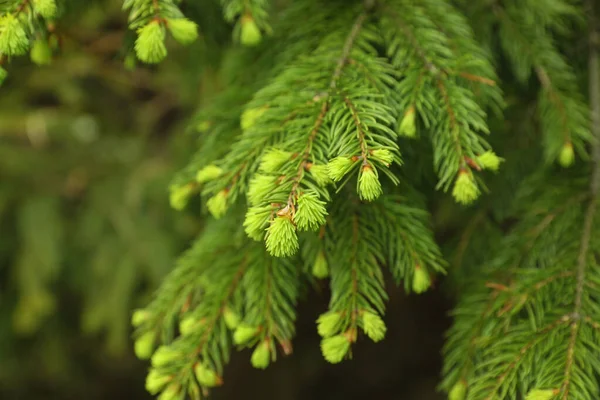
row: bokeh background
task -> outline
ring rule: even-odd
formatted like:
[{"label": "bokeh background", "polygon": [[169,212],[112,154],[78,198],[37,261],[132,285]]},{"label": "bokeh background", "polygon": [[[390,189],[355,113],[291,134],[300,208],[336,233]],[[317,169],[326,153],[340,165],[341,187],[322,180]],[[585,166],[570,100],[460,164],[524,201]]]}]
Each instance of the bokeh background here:
[{"label": "bokeh background", "polygon": [[[136,66],[124,51],[131,42],[120,0],[84,1],[56,25],[62,48],[50,66],[34,66],[25,58],[13,60],[7,68],[11,76],[0,89],[0,400],[52,400],[151,399],[143,387],[147,364],[133,357],[129,319],[132,310],[146,303],[179,254],[202,228],[199,207],[193,204],[181,213],[169,208],[168,185],[175,172],[186,164],[195,147],[194,114],[211,100],[221,88],[217,76],[220,48],[231,39],[230,28],[222,22],[217,1],[203,1],[203,7],[184,4],[184,12],[208,28],[199,42],[187,48],[171,46],[168,59],[157,67]],[[443,334],[448,325],[448,300],[439,290],[420,296],[405,297],[401,290],[389,284],[388,338],[382,343],[359,342],[352,361],[330,366],[321,357],[314,319],[327,307],[328,295],[325,285],[301,300],[294,356],[279,360],[265,372],[252,369],[247,352],[236,353],[224,376],[225,386],[212,392],[212,399],[391,399],[424,400],[443,399],[436,390]]]}]

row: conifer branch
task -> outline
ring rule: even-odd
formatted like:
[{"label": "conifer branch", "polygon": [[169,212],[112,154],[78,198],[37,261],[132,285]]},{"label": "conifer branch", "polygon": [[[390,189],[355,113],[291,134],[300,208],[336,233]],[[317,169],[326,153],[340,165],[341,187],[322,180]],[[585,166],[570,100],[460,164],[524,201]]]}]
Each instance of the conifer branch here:
[{"label": "conifer branch", "polygon": [[565,315],[551,323],[536,333],[534,338],[521,348],[514,359],[509,363],[505,371],[497,378],[497,382],[493,388],[489,391],[489,395],[484,400],[495,400],[497,393],[511,372],[515,370],[528,352],[531,350],[544,339],[547,334],[553,331],[560,326],[569,323],[573,318],[569,315]]},{"label": "conifer branch", "polygon": [[[583,150],[583,144],[591,138],[585,114],[587,110],[576,88],[575,77],[571,69],[555,47],[550,37],[539,35],[539,29],[531,23],[532,19],[511,14],[498,1],[493,1],[490,6],[492,11],[501,23],[501,28],[505,31],[503,45],[514,65],[515,72],[523,82],[529,75],[530,70],[534,71],[542,87],[539,95],[540,121],[543,128],[546,159],[553,161],[557,159],[564,167],[570,166],[574,160],[573,147]],[[533,8],[530,12],[534,15],[537,10]],[[510,38],[505,37],[510,34]]]},{"label": "conifer branch", "polygon": [[598,51],[598,28],[593,1],[588,1],[589,25],[589,85],[591,130],[593,137],[593,160],[592,173],[590,181],[590,199],[584,217],[584,222],[579,253],[577,259],[575,296],[573,314],[574,320],[571,326],[571,333],[567,350],[567,358],[565,368],[565,378],[562,389],[562,399],[568,399],[571,382],[571,377],[574,360],[574,352],[582,317],[582,302],[586,278],[586,271],[589,261],[588,255],[592,234],[592,228],[595,221],[598,204],[598,194],[600,183],[600,69]]},{"label": "conifer branch", "polygon": [[367,16],[366,11],[359,15],[354,23],[350,32],[346,39],[340,56],[337,62],[329,84],[329,91],[321,98],[322,105],[313,128],[309,134],[306,146],[302,154],[302,161],[298,168],[290,194],[287,201],[288,206],[292,209],[293,205],[297,198],[298,194],[298,189],[302,179],[306,165],[310,156],[313,142],[321,127],[329,110],[329,102],[331,97],[337,86],[338,81],[342,73],[344,67],[347,63],[349,59],[350,53],[354,43]]}]

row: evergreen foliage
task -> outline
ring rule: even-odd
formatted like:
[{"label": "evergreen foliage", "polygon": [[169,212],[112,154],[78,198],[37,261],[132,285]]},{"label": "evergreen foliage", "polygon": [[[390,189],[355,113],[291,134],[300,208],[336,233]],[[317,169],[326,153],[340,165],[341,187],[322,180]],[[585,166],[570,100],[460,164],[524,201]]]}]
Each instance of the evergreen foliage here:
[{"label": "evergreen foliage", "polygon": [[[146,390],[162,399],[203,399],[213,387],[220,386],[233,349],[251,348],[249,363],[262,370],[293,350],[297,301],[313,280],[329,278],[329,307],[315,320],[324,359],[333,364],[349,359],[360,336],[378,342],[385,339],[386,272],[409,294],[429,291],[439,275],[448,274],[458,297],[446,343],[441,387],[451,400],[535,399],[594,400],[600,396],[600,323],[597,207],[600,184],[600,83],[598,10],[594,1],[548,0],[347,0],[301,0],[271,5],[267,0],[221,0],[223,18],[231,27],[233,45],[219,54],[221,91],[196,116],[197,152],[169,186],[171,207],[180,210],[199,197],[205,219],[202,231],[168,275],[149,304],[132,314],[136,355],[150,361]],[[197,24],[183,14],[174,0],[125,0],[123,6],[129,13],[129,28],[137,33],[133,50],[142,62],[156,64],[167,57],[167,32],[182,44],[191,44],[198,36]],[[42,65],[51,59],[48,22],[62,10],[53,0],[1,2],[0,53],[4,59],[31,51],[31,60]],[[29,201],[18,218],[25,232],[33,232],[35,216],[41,213],[57,220],[54,201]],[[38,251],[47,255],[48,270],[39,279],[52,280],[58,256],[52,244]],[[444,211],[458,219],[449,240],[433,230],[444,226]],[[49,223],[45,235],[61,241],[60,222]],[[563,44],[582,36],[585,52]],[[24,254],[22,272],[33,262]],[[29,247],[40,245],[31,233]]]}]

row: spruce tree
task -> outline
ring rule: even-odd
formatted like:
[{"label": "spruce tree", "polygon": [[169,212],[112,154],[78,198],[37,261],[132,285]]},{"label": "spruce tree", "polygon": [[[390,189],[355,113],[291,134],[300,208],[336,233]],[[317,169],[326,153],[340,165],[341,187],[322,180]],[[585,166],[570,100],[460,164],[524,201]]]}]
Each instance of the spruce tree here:
[{"label": "spruce tree", "polygon": [[[211,389],[224,384],[223,373],[233,349],[251,348],[250,364],[261,370],[292,353],[297,302],[316,282],[325,279],[331,291],[329,306],[314,319],[324,359],[331,363],[348,362],[359,339],[386,340],[385,310],[387,293],[383,284],[388,273],[408,294],[423,294],[445,275],[448,291],[456,300],[453,325],[447,336],[440,389],[452,400],[524,399],[529,400],[589,400],[600,398],[600,287],[596,249],[600,244],[600,230],[595,222],[600,182],[600,77],[597,2],[568,0],[223,0],[219,1],[124,0],[132,36],[124,53],[128,63],[156,64],[164,61],[175,44],[187,45],[200,38],[217,59],[219,92],[200,108],[192,123],[197,151],[169,186],[171,206],[181,211],[193,199],[201,203],[205,227],[159,287],[150,303],[132,313],[137,357],[151,360],[145,388],[162,400],[205,398]],[[71,2],[15,0],[0,2],[0,53],[4,62],[29,52],[33,61],[43,65],[52,55],[52,26]],[[226,41],[214,33],[221,23],[185,16],[186,3],[194,10],[219,11],[230,28]]]}]

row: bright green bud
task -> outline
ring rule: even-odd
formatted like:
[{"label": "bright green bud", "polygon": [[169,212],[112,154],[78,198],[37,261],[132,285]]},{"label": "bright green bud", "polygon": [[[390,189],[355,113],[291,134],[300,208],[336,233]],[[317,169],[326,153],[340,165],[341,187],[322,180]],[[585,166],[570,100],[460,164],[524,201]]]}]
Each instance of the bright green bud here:
[{"label": "bright green bud", "polygon": [[196,318],[192,316],[187,316],[181,320],[179,324],[179,330],[181,334],[181,335],[186,336],[194,332],[199,324]]},{"label": "bright green bud", "polygon": [[348,339],[345,335],[341,334],[332,337],[324,338],[321,342],[321,350],[324,357],[327,361],[333,364],[341,362],[348,352],[350,348],[350,343]]},{"label": "bright green bud", "polygon": [[148,359],[151,357],[154,347],[155,336],[153,332],[147,332],[135,340],[134,345],[134,351],[136,355],[139,359]]},{"label": "bright green bud", "polygon": [[251,363],[254,368],[262,369],[266,369],[270,363],[271,359],[269,344],[267,341],[264,341],[257,345],[257,346],[253,352],[251,358]]},{"label": "bright green bud", "polygon": [[47,65],[51,63],[52,59],[52,52],[46,40],[40,39],[34,42],[31,48],[30,53],[30,57],[31,61],[38,65]]},{"label": "bright green bud", "polygon": [[425,292],[430,286],[431,282],[429,274],[426,269],[420,266],[416,266],[414,269],[413,279],[412,286],[414,292],[418,294]]},{"label": "bright green bud", "polygon": [[365,333],[369,338],[375,342],[381,341],[385,336],[387,328],[384,322],[380,316],[374,313],[366,311],[362,316],[363,329]]},{"label": "bright green bud", "polygon": [[180,352],[176,351],[169,347],[163,345],[158,348],[154,353],[151,358],[151,364],[155,367],[159,367],[167,365],[177,360],[182,358],[182,354]]},{"label": "bright green bud", "polygon": [[8,72],[3,68],[0,65],[0,87],[8,76]]},{"label": "bright green bud", "polygon": [[157,399],[158,400],[178,400],[180,396],[180,386],[177,384],[171,384],[165,389]]},{"label": "bright green bud", "polygon": [[258,328],[243,324],[240,324],[236,329],[233,336],[233,340],[236,345],[241,345],[245,344],[254,338],[258,334],[259,330]]},{"label": "bright green bud", "polygon": [[491,170],[495,172],[498,171],[500,164],[505,160],[497,156],[494,152],[490,150],[485,152],[476,158],[477,159],[482,168]]},{"label": "bright green bud", "polygon": [[165,30],[159,21],[154,20],[137,30],[138,36],[135,43],[135,50],[137,55],[140,60],[146,63],[157,63],[163,60],[167,54],[167,50],[164,43],[165,37]]},{"label": "bright green bud", "polygon": [[174,38],[180,43],[185,45],[189,44],[193,42],[197,39],[198,35],[198,28],[196,24],[192,21],[186,18],[173,18],[171,19],[167,19],[167,27],[171,33]]},{"label": "bright green bud", "polygon": [[207,207],[209,211],[213,216],[214,218],[219,219],[224,216],[227,210],[227,190],[222,190],[212,197],[207,201]]},{"label": "bright green bud", "polygon": [[308,170],[310,174],[319,186],[325,186],[331,182],[331,180],[328,173],[328,169],[327,165],[318,165],[312,164]]},{"label": "bright green bud", "polygon": [[375,149],[377,150],[373,150],[371,154],[373,158],[377,159],[383,163],[387,166],[389,166],[394,160],[394,156],[391,151],[390,151],[386,149]]},{"label": "bright green bud", "polygon": [[137,327],[141,325],[145,322],[150,318],[152,314],[148,311],[144,309],[139,309],[134,311],[132,315],[131,322],[134,327]]},{"label": "bright green bud", "polygon": [[33,4],[35,11],[45,19],[51,19],[55,17],[57,10],[57,6],[55,0],[33,0]]},{"label": "bright green bud", "polygon": [[358,192],[360,199],[368,201],[372,201],[379,197],[382,193],[381,183],[380,183],[377,175],[376,170],[369,165],[365,165],[362,169],[358,182]]},{"label": "bright green bud", "polygon": [[448,400],[464,400],[466,397],[467,389],[467,385],[465,381],[461,379],[460,381],[459,381],[453,386],[448,395]]},{"label": "bright green bud", "polygon": [[246,234],[251,238],[257,241],[263,240],[266,230],[269,224],[269,220],[273,209],[269,204],[269,206],[257,207],[250,207],[247,212],[243,225],[245,229]]},{"label": "bright green bud", "polygon": [[267,229],[266,238],[266,247],[268,252],[275,257],[286,257],[291,256],[296,253],[299,248],[298,238],[296,232],[296,230],[289,216],[277,216],[271,223]]},{"label": "bright green bud", "polygon": [[261,171],[269,173],[277,173],[284,164],[292,158],[292,153],[284,151],[277,149],[268,149],[262,157],[259,168]]},{"label": "bright green bud", "polygon": [[171,376],[162,374],[156,369],[151,369],[146,378],[145,385],[146,390],[151,394],[154,395],[161,391],[161,390],[172,378]]},{"label": "bright green bud", "polygon": [[29,43],[25,30],[18,19],[13,14],[8,14],[1,18],[0,19],[0,54],[8,56],[16,56],[25,54],[28,51]]},{"label": "bright green bud", "polygon": [[320,279],[325,279],[329,274],[328,262],[325,255],[321,250],[317,255],[312,268],[312,274],[316,277]]},{"label": "bright green bud", "polygon": [[416,114],[414,106],[410,106],[404,115],[399,127],[399,134],[413,139],[416,135]]},{"label": "bright green bud", "polygon": [[314,231],[318,230],[320,227],[326,223],[325,216],[328,214],[325,208],[325,202],[321,201],[316,193],[312,192],[306,192],[299,196],[297,201],[298,207],[293,220],[295,221],[299,230],[305,231],[309,230]]},{"label": "bright green bud", "polygon": [[248,200],[251,205],[257,205],[264,202],[264,200],[277,188],[276,178],[272,176],[259,174],[255,174],[249,183],[247,195]]},{"label": "bright green bud", "polygon": [[228,328],[232,330],[237,328],[239,326],[240,322],[240,318],[238,314],[230,308],[226,307],[223,315],[225,323]]},{"label": "bright green bud", "polygon": [[203,364],[197,363],[194,367],[194,371],[196,378],[201,385],[207,387],[214,387],[220,385],[221,380],[214,370]]},{"label": "bright green bud", "polygon": [[223,171],[221,168],[213,164],[206,166],[196,173],[196,181],[199,183],[204,183],[215,179],[222,175]]},{"label": "bright green bud", "polygon": [[566,168],[570,166],[574,163],[575,159],[575,155],[573,146],[571,142],[566,142],[563,146],[559,155],[559,163],[561,166]]},{"label": "bright green bud", "polygon": [[317,321],[317,331],[320,336],[325,338],[330,337],[338,332],[338,325],[341,321],[341,317],[340,313],[331,311],[320,315]]},{"label": "bright green bud", "polygon": [[243,112],[241,116],[240,125],[244,131],[254,126],[258,119],[265,113],[268,108],[267,105],[259,108],[248,109]]},{"label": "bright green bud", "polygon": [[241,18],[241,43],[246,46],[253,46],[257,45],[261,42],[262,36],[261,31],[252,17],[252,16],[247,15]]},{"label": "bright green bud", "polygon": [[471,172],[466,170],[461,170],[456,181],[453,189],[452,194],[456,201],[462,204],[466,205],[471,203],[477,199],[480,193],[476,183]]},{"label": "bright green bud", "polygon": [[169,198],[171,207],[176,210],[181,210],[187,205],[189,198],[192,193],[194,189],[194,184],[186,184],[184,185],[172,185],[170,188],[170,196]]},{"label": "bright green bud", "polygon": [[328,175],[332,181],[337,182],[341,180],[351,168],[354,165],[355,161],[348,157],[339,156],[330,161],[327,166],[328,170]]},{"label": "bright green bud", "polygon": [[542,390],[540,389],[533,389],[527,394],[526,399],[527,400],[550,400],[554,398],[559,394],[559,390],[553,389]]}]

